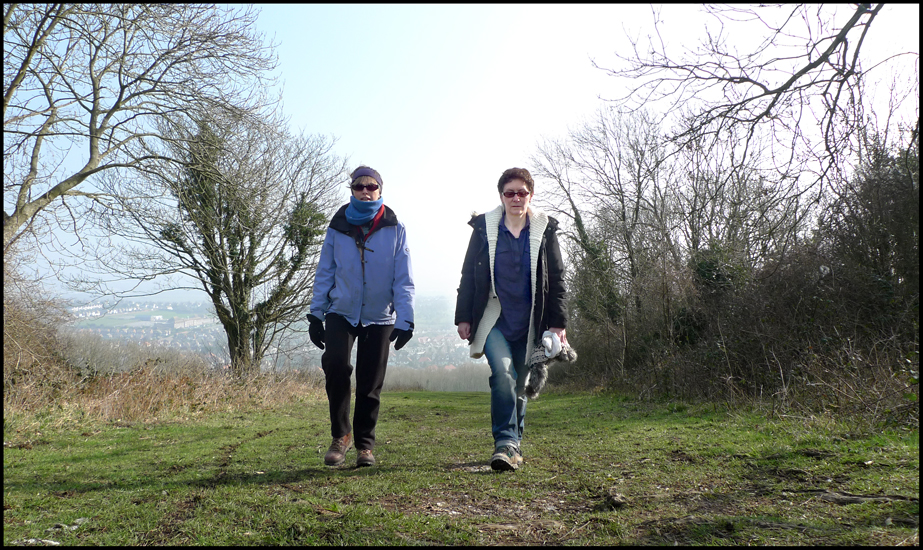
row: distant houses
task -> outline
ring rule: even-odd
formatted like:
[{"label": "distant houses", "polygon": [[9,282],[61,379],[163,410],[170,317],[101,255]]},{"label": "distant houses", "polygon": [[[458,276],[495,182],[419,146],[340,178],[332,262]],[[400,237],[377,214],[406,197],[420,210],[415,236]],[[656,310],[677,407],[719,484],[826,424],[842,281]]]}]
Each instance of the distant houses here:
[{"label": "distant houses", "polygon": [[88,318],[101,316],[103,312],[103,306],[100,304],[92,304],[88,305],[73,307],[69,310],[74,317],[79,318]]},{"label": "distant houses", "polygon": [[174,318],[165,320],[162,315],[136,315],[133,319],[140,321],[162,323],[173,329],[185,329],[214,324],[218,322],[216,318]]},{"label": "distant houses", "polygon": [[217,323],[217,320],[213,318],[187,318],[185,319],[173,318],[173,329],[189,328]]},{"label": "distant houses", "polygon": [[164,320],[162,315],[135,315],[134,319],[139,321],[154,322],[163,322]]},{"label": "distant houses", "polygon": [[[207,303],[202,302],[166,303],[121,302],[120,304],[93,304],[77,306],[70,310],[78,322],[75,327],[80,331],[95,334],[109,342],[126,341],[167,346],[172,349],[206,355],[217,354],[223,358],[214,364],[227,364],[227,335]],[[433,302],[428,307],[423,299],[420,304],[417,327],[413,338],[402,350],[391,350],[389,365],[417,370],[436,370],[443,373],[453,372],[471,361],[467,342],[459,338],[451,319],[450,308]],[[281,366],[318,369],[322,352],[314,347],[302,332],[294,331],[289,349],[300,349],[278,357]],[[97,321],[104,316],[110,317],[104,322]],[[270,357],[265,364],[270,365],[274,359]]]}]

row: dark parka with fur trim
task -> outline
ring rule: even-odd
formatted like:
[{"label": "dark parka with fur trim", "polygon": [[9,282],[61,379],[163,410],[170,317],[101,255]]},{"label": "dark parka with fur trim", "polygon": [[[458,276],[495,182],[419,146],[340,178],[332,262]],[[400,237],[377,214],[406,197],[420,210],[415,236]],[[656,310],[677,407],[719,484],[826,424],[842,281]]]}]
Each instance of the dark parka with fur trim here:
[{"label": "dark parka with fur trim", "polygon": [[[551,216],[542,236],[538,260],[536,285],[533,291],[533,305],[534,346],[540,346],[541,335],[550,327],[566,328],[567,318],[566,290],[563,278],[564,266],[556,234],[559,223]],[[457,293],[454,325],[464,322],[471,323],[471,332],[468,341],[472,342],[477,333],[478,325],[486,309],[491,290],[491,276],[485,214],[473,215],[469,223],[473,229],[462,269],[462,277]]]}]

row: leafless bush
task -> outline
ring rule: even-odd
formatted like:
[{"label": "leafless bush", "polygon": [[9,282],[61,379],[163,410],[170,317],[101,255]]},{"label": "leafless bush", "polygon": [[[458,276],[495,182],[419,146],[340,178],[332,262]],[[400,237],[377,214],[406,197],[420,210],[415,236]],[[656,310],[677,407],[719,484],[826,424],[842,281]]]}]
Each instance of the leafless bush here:
[{"label": "leafless bush", "polygon": [[156,365],[158,374],[185,373],[192,371],[208,370],[210,366],[203,357],[164,346],[124,340],[107,340],[89,331],[81,331],[65,328],[58,332],[59,357],[82,377],[88,377],[126,372],[147,364]]},{"label": "leafless bush", "polygon": [[466,363],[448,371],[444,368],[418,369],[403,367],[392,368],[388,370],[383,388],[386,391],[406,391],[411,390],[444,391],[489,392],[489,383],[490,369],[486,363]]},{"label": "leafless bush", "polygon": [[3,354],[4,410],[9,399],[23,399],[22,395],[30,395],[29,401],[48,402],[64,391],[73,380],[73,375],[62,363],[56,352],[59,344],[56,337],[56,328],[67,316],[64,306],[60,301],[49,298],[42,288],[40,281],[24,276],[19,264],[21,257],[14,248],[4,255],[3,278]]},{"label": "leafless bush", "polygon": [[806,244],[755,272],[747,284],[734,287],[716,300],[704,300],[699,306],[705,322],[695,345],[679,346],[659,370],[673,384],[660,387],[671,395],[770,404],[775,411],[809,413],[829,412],[866,426],[915,423],[918,399],[918,298],[897,299],[902,293],[889,291],[887,284],[859,266],[850,266],[840,259],[827,257],[817,248]]},{"label": "leafless bush", "polygon": [[845,340],[836,352],[827,351],[824,355],[809,353],[798,367],[797,383],[792,386],[793,396],[790,402],[803,410],[823,410],[854,421],[865,427],[885,425],[919,426],[919,355],[915,352],[908,353],[894,340],[877,342],[869,346],[860,347],[850,340]]}]

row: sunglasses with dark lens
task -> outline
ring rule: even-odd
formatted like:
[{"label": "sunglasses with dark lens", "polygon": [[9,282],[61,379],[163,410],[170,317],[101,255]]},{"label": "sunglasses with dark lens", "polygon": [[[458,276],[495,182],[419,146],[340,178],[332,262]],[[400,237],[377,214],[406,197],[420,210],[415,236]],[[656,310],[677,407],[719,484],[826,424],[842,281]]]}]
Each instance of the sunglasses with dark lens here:
[{"label": "sunglasses with dark lens", "polygon": [[503,196],[507,198],[512,198],[517,195],[521,198],[524,198],[530,195],[530,192],[526,190],[519,190],[518,192],[512,191],[507,191],[503,192]]},{"label": "sunglasses with dark lens", "polygon": [[373,192],[379,189],[379,185],[374,183],[366,184],[357,183],[351,185],[351,189],[358,192],[364,190],[362,189],[367,189],[368,191]]}]

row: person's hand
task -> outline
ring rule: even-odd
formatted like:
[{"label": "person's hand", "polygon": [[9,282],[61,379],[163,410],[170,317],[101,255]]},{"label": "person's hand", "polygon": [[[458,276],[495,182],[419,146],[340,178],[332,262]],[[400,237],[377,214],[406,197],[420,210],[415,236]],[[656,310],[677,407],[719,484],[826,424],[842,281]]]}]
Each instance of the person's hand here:
[{"label": "person's hand", "polygon": [[457,331],[461,339],[467,340],[470,336],[471,330],[471,324],[466,322],[460,322],[457,327]]},{"label": "person's hand", "polygon": [[394,350],[400,350],[412,337],[413,330],[394,329],[390,336],[390,341],[395,343]]},{"label": "person's hand", "polygon": [[325,349],[325,331],[323,321],[311,314],[308,314],[307,317],[309,321],[309,337],[313,344],[322,350]]},{"label": "person's hand", "polygon": [[567,344],[566,332],[564,328],[551,327],[547,330],[557,335],[562,345]]}]

